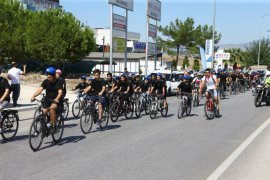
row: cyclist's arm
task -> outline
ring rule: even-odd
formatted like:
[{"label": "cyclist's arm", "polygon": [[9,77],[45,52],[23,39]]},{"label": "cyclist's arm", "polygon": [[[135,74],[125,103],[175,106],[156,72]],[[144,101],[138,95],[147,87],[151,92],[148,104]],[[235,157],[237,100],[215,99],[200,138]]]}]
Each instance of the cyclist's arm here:
[{"label": "cyclist's arm", "polygon": [[125,93],[128,93],[130,89],[130,85],[129,87],[128,85],[127,90]]},{"label": "cyclist's arm", "polygon": [[91,89],[91,86],[88,86],[88,87],[84,89],[84,93],[88,93]]},{"label": "cyclist's arm", "polygon": [[32,97],[32,99],[33,99],[39,95],[41,94],[44,89],[43,87],[39,87]]},{"label": "cyclist's arm", "polygon": [[106,89],[106,86],[103,86],[101,92],[100,91],[99,96],[102,96]]},{"label": "cyclist's arm", "polygon": [[6,88],[5,91],[4,95],[0,98],[0,102],[3,102],[8,95],[9,93],[9,88]]},{"label": "cyclist's arm", "polygon": [[56,98],[55,99],[56,102],[59,102],[60,98],[62,97],[63,91],[64,90],[60,89],[58,90],[58,94]]}]

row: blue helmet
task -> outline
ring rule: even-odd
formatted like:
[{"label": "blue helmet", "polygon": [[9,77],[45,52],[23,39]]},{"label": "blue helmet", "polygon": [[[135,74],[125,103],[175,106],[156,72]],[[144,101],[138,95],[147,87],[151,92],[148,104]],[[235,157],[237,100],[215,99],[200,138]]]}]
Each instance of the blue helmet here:
[{"label": "blue helmet", "polygon": [[162,73],[157,73],[157,77],[158,76],[162,77]]},{"label": "blue helmet", "polygon": [[87,80],[85,79],[87,79],[85,75],[84,75],[80,77],[82,78],[81,79]]},{"label": "blue helmet", "polygon": [[53,67],[48,67],[46,70],[46,75],[50,74],[49,75],[55,76],[56,72],[56,69]]},{"label": "blue helmet", "polygon": [[94,79],[95,78],[91,77],[88,79],[89,81],[94,80]]},{"label": "blue helmet", "polygon": [[190,79],[189,78],[189,76],[188,75],[184,75],[183,79],[184,78],[186,80]]},{"label": "blue helmet", "polygon": [[144,79],[149,81],[150,79],[149,75],[148,77],[147,75]]}]

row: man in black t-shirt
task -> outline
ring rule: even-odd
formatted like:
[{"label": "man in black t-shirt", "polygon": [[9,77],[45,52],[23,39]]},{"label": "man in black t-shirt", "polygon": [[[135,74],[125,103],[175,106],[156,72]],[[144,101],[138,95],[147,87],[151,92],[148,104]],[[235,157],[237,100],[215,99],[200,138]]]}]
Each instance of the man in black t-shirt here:
[{"label": "man in black t-shirt", "polygon": [[182,95],[186,95],[188,98],[188,103],[190,106],[192,99],[192,94],[193,86],[190,82],[189,80],[189,76],[185,75],[183,78],[183,80],[178,86],[179,91],[181,94]]},{"label": "man in black t-shirt", "polygon": [[222,69],[220,73],[218,76],[219,87],[222,88],[223,88],[224,92],[226,91],[227,76]]},{"label": "man in black t-shirt", "polygon": [[44,115],[50,112],[50,115],[52,127],[52,131],[53,133],[55,132],[56,118],[56,110],[59,104],[59,103],[63,103],[61,101],[63,93],[63,85],[56,77],[56,69],[52,67],[50,67],[46,69],[46,71],[47,79],[43,81],[41,85],[38,89],[34,94],[31,99],[31,101],[34,101],[35,97],[36,97],[41,94],[44,89],[46,92],[45,98],[43,104],[43,113]]},{"label": "man in black t-shirt", "polygon": [[82,77],[81,75],[80,81],[81,81],[78,85],[77,84],[73,90],[72,88],[72,91],[79,90],[78,98],[79,96],[79,98],[82,97],[82,93],[84,89],[88,87],[89,85],[86,81],[86,77],[84,74]]},{"label": "man in black t-shirt", "polygon": [[[7,107],[10,101],[10,95],[9,97],[10,92],[10,88],[11,88],[10,84],[9,84],[7,79],[1,76],[0,77],[0,112]],[[0,133],[2,133],[2,129],[0,127]],[[1,73],[1,68],[0,70],[0,75]],[[0,121],[1,123],[1,118]]]},{"label": "man in black t-shirt", "polygon": [[162,94],[165,103],[164,104],[164,108],[168,107],[167,106],[166,93],[166,83],[162,78],[162,74],[160,73],[157,74],[157,79],[153,85],[151,91],[152,92],[154,92],[158,94]]},{"label": "man in black t-shirt", "polygon": [[93,90],[94,95],[95,95],[92,100],[93,100],[93,103],[98,102],[98,114],[99,118],[96,123],[97,123],[98,126],[100,126],[102,122],[102,117],[104,109],[105,101],[105,97],[104,97],[106,89],[106,84],[105,80],[101,79],[100,75],[101,73],[102,72],[98,69],[97,69],[93,71],[95,79],[94,77],[93,81],[92,79],[90,86],[86,88],[84,92],[87,93],[92,90]]},{"label": "man in black t-shirt", "polygon": [[63,94],[61,98],[63,100],[65,97],[67,92],[66,87],[66,82],[64,78],[60,76],[62,76],[62,71],[59,69],[57,69],[56,72],[56,77],[60,82],[63,86]]},{"label": "man in black t-shirt", "polygon": [[138,74],[135,78],[135,82],[134,80],[133,85],[134,92],[137,92],[141,87],[142,81],[141,83],[140,77]]}]

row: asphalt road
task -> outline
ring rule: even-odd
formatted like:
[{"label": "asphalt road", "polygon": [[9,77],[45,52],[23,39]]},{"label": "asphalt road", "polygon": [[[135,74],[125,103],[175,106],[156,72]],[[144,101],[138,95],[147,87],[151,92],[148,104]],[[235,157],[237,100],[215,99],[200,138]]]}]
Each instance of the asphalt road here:
[{"label": "asphalt road", "polygon": [[18,134],[14,141],[6,143],[0,143],[0,179],[92,179],[96,180],[105,179],[121,180],[134,179],[145,179],[150,180],[155,179],[167,179],[174,180],[184,179],[195,180],[206,179],[230,154],[247,137],[270,116],[269,107],[264,106],[260,108],[255,108],[253,104],[253,98],[250,91],[244,94],[230,96],[228,99],[221,101],[221,118],[212,120],[206,120],[202,106],[192,109],[192,116],[178,120],[177,114],[179,99],[172,97],[168,98],[169,106],[168,118],[158,118],[152,121],[148,116],[144,116],[140,119],[122,120],[116,123],[109,123],[108,129],[104,131],[95,130],[95,132],[85,135],[81,132],[78,119],[71,119],[65,122],[65,129],[62,141],[58,145],[53,145],[51,137],[44,140],[41,150],[37,152],[32,152],[28,143],[28,132],[33,112],[24,112],[20,114],[21,121]]}]

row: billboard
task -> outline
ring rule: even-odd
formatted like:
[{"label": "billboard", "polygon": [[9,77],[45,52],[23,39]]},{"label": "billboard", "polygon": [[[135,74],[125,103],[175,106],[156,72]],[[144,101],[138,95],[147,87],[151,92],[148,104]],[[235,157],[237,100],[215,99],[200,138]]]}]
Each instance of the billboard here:
[{"label": "billboard", "polygon": [[113,52],[119,52],[121,53],[125,52],[125,39],[121,38],[113,37]]},{"label": "billboard", "polygon": [[215,59],[220,60],[230,60],[230,53],[215,53]]},{"label": "billboard", "polygon": [[208,39],[206,40],[205,51],[205,57],[207,62],[212,62],[212,53],[213,43],[211,42],[214,42],[210,39]]},{"label": "billboard", "polygon": [[149,17],[155,20],[160,21],[161,19],[161,2],[158,0],[148,0],[147,9],[147,13],[148,17]]},{"label": "billboard", "polygon": [[108,0],[108,3],[111,4],[115,5],[122,8],[132,11],[133,11],[133,0]]},{"label": "billboard", "polygon": [[144,53],[146,49],[146,43],[144,42],[134,42],[133,47],[133,52],[138,53]]},{"label": "billboard", "polygon": [[126,25],[126,17],[115,14],[113,14],[113,29],[124,31],[125,31],[127,26]]},{"label": "billboard", "polygon": [[154,55],[155,53],[155,43],[150,43],[149,41],[148,46],[148,55]]},{"label": "billboard", "polygon": [[148,35],[151,37],[156,38],[157,36],[157,27],[155,25],[149,24],[149,27],[148,32],[149,30]]}]

